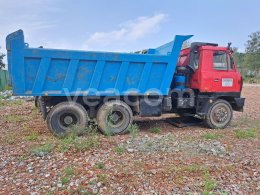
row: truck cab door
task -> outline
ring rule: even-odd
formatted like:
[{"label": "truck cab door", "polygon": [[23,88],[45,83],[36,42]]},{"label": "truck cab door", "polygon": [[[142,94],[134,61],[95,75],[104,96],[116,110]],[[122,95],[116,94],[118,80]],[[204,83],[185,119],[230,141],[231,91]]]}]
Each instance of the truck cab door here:
[{"label": "truck cab door", "polygon": [[213,51],[213,62],[212,66],[213,70],[212,79],[212,92],[236,92],[238,87],[238,80],[236,70],[232,60],[231,59],[230,55],[225,51]]}]

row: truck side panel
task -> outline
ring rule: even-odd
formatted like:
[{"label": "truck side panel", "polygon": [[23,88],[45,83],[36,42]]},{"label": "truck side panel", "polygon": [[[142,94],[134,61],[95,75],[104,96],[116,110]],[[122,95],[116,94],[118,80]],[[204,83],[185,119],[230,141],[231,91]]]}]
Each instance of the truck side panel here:
[{"label": "truck side panel", "polygon": [[18,31],[7,36],[7,46],[9,67],[14,94],[19,95],[48,96],[82,95],[95,96],[106,96],[125,95],[129,94],[134,95],[144,95],[154,93],[158,93],[163,95],[167,95],[169,90],[172,79],[174,74],[179,53],[183,42],[191,36],[176,36],[170,55],[146,54],[113,53],[109,52],[91,52],[34,48],[30,48],[24,42],[23,31]]}]

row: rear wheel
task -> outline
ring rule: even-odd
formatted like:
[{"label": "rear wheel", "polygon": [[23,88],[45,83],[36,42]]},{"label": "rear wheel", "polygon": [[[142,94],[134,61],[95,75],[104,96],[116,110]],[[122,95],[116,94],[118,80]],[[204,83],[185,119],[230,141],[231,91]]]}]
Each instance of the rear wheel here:
[{"label": "rear wheel", "polygon": [[61,137],[65,135],[70,132],[71,132],[71,127],[74,125],[84,128],[87,124],[88,120],[88,116],[87,112],[83,106],[77,103],[73,102],[62,102],[53,107],[50,111],[47,116],[47,123],[50,130],[55,136]]},{"label": "rear wheel", "polygon": [[212,104],[212,105],[209,109],[205,120],[206,124],[211,128],[216,129],[221,129],[227,127],[231,121],[233,116],[233,113],[231,105],[225,100],[217,100],[216,102]]},{"label": "rear wheel", "polygon": [[131,108],[125,103],[121,101],[115,100],[104,103],[99,109],[97,115],[97,120],[98,126],[102,133],[106,134],[108,133],[113,135],[118,134],[122,134],[127,132],[129,127],[132,123],[133,119],[133,114]]}]

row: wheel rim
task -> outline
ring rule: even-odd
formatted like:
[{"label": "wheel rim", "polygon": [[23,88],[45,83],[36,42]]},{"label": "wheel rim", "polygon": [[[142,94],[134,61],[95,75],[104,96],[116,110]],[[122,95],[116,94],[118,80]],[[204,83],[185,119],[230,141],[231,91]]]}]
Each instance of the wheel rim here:
[{"label": "wheel rim", "polygon": [[73,125],[79,124],[78,123],[78,118],[76,117],[77,116],[71,113],[63,113],[65,114],[61,114],[59,118],[59,123],[62,127],[67,128]]},{"label": "wheel rim", "polygon": [[118,128],[119,127],[123,124],[124,120],[124,116],[122,112],[118,111],[112,111],[112,112],[108,114],[107,119],[107,123],[110,127],[114,128]]},{"label": "wheel rim", "polygon": [[218,106],[214,109],[212,113],[212,117],[211,117],[214,123],[219,124],[224,124],[228,122],[229,118],[229,109],[224,105],[220,105]]}]

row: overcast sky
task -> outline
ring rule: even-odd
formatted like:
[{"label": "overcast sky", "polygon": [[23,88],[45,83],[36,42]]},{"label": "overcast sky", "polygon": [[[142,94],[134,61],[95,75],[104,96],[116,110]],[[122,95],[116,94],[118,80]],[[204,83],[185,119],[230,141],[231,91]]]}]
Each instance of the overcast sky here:
[{"label": "overcast sky", "polygon": [[244,45],[250,33],[260,30],[260,0],[254,0],[165,0],[70,0],[0,0],[0,41],[1,51],[5,53],[5,39],[6,35],[19,29],[23,29],[25,34],[26,41],[33,47],[43,46],[49,48],[56,48],[88,50],[119,51],[133,51],[146,48],[156,47],[172,40],[176,34],[186,35],[193,34],[192,41],[200,41],[215,42],[225,46],[228,42],[232,42],[234,46],[239,47],[240,52],[244,50]]}]

